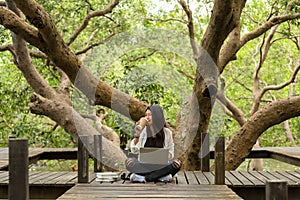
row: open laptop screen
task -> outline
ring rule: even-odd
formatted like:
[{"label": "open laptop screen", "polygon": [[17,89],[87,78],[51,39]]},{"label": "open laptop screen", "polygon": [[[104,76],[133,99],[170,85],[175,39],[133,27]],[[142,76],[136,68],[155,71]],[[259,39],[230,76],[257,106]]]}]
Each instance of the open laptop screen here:
[{"label": "open laptop screen", "polygon": [[168,149],[160,148],[155,148],[143,147],[145,148],[140,148],[140,153],[138,158],[141,163],[162,164],[165,165],[169,164],[168,163],[168,156],[169,152]]}]

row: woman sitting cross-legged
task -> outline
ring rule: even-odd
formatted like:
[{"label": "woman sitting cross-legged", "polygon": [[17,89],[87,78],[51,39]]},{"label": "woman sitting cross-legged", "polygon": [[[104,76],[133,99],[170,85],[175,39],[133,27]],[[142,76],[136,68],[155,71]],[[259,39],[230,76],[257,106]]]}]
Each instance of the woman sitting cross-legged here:
[{"label": "woman sitting cross-legged", "polygon": [[140,119],[136,124],[137,126],[141,124],[143,119],[146,124],[145,128],[141,127],[142,130],[135,129],[135,138],[131,142],[131,152],[135,154],[139,153],[140,148],[144,147],[163,148],[168,149],[169,154],[169,158],[168,164],[164,165],[160,164],[144,163],[133,157],[127,158],[125,162],[127,170],[132,173],[130,176],[130,180],[133,182],[148,182],[155,181],[167,182],[171,181],[172,177],[180,170],[181,166],[181,160],[173,160],[174,156],[174,144],[171,130],[166,127],[165,119],[162,108],[159,106],[150,106],[146,108],[145,117]]}]

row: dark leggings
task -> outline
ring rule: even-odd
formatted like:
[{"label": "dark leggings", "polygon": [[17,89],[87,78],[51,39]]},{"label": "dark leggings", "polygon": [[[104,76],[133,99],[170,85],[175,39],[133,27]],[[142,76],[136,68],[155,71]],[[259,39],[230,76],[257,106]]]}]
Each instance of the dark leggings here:
[{"label": "dark leggings", "polygon": [[146,163],[141,163],[135,158],[127,158],[125,164],[126,164],[126,168],[129,172],[134,173],[145,176],[145,178],[147,182],[156,181],[160,178],[170,174],[173,176],[179,171],[181,166],[181,162],[179,160],[173,161],[169,161],[171,162],[167,165],[161,165]]}]

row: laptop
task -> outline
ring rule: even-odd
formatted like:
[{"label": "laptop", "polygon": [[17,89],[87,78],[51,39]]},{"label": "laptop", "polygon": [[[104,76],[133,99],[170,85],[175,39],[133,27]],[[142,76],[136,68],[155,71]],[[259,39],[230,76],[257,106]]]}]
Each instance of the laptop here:
[{"label": "laptop", "polygon": [[145,148],[140,148],[140,152],[138,158],[138,160],[142,163],[147,163],[156,164],[167,165],[168,163],[169,150],[168,149],[160,148],[155,148],[143,147]]}]

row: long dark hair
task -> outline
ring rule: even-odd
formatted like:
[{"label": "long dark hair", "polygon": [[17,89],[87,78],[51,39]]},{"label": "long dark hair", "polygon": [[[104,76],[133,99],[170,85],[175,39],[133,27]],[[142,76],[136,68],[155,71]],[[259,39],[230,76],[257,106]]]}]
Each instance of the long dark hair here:
[{"label": "long dark hair", "polygon": [[147,135],[147,140],[145,146],[152,147],[158,147],[162,148],[164,144],[165,135],[164,134],[164,128],[166,125],[165,119],[164,115],[163,110],[160,106],[156,105],[151,106],[147,107],[146,111],[149,110],[151,111],[152,119],[152,124],[154,131],[155,136],[154,139],[151,130],[149,126],[146,127]]}]

